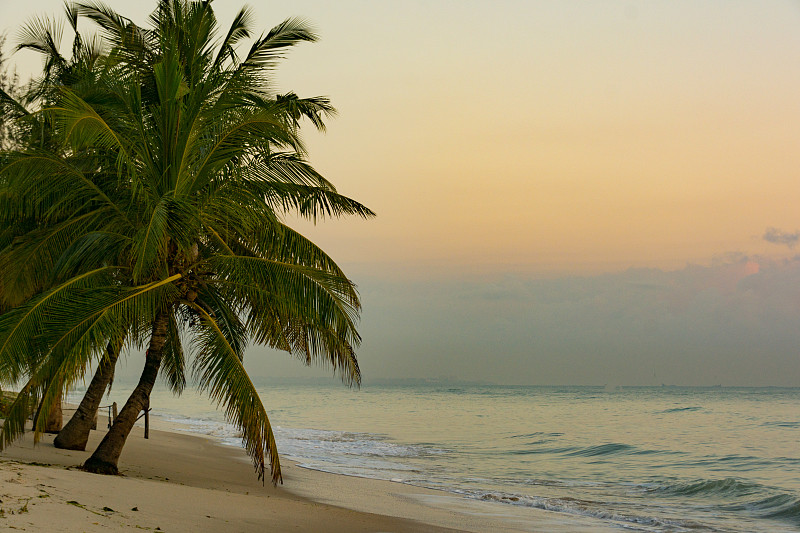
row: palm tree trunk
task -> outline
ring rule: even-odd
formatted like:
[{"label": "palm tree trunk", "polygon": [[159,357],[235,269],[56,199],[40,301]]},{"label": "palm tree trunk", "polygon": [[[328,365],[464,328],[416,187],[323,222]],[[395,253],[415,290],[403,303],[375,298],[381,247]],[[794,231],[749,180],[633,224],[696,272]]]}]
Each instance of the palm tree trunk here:
[{"label": "palm tree trunk", "polygon": [[62,404],[62,394],[60,391],[54,402],[54,404],[48,416],[44,432],[47,433],[58,433],[62,428],[63,421]]},{"label": "palm tree trunk", "polygon": [[105,474],[118,474],[118,461],[127,438],[142,409],[148,405],[150,395],[158,374],[167,337],[167,329],[169,321],[168,311],[162,311],[157,314],[153,323],[151,337],[144,368],[138,383],[101,443],[89,459],[84,463],[83,468],[90,472]]},{"label": "palm tree trunk", "polygon": [[109,341],[107,348],[107,356],[102,358],[94,376],[76,412],[58,434],[54,441],[55,448],[84,451],[104,392],[114,373],[114,368],[122,346],[121,342],[115,345]]}]

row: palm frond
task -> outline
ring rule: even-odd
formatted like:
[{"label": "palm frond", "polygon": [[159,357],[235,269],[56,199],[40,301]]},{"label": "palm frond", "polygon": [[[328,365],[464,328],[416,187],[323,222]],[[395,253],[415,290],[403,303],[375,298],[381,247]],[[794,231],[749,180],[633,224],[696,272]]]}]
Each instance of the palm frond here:
[{"label": "palm frond", "polygon": [[17,51],[27,49],[43,54],[45,78],[54,70],[63,67],[67,60],[60,54],[59,47],[63,33],[63,27],[60,22],[44,17],[34,17],[21,28],[18,37],[19,44],[15,47]]},{"label": "palm frond", "polygon": [[131,159],[127,145],[119,135],[94,108],[74,92],[65,88],[58,107],[51,108],[49,112],[60,122],[64,132],[64,137],[68,142],[72,143],[74,148],[79,149],[85,146],[92,146],[104,149],[118,154],[117,161],[117,170],[120,171],[124,165],[131,165]]},{"label": "palm frond", "polygon": [[354,347],[360,344],[361,339],[356,330],[355,322],[360,304],[354,285],[345,278],[314,268],[251,257],[217,255],[204,263],[217,273],[217,278],[208,280],[208,284],[215,287],[227,300],[240,303],[247,312],[247,330],[256,342],[302,355],[307,364],[313,361],[329,365],[340,372],[345,382],[357,384],[360,380],[360,372],[355,358]]},{"label": "palm frond", "polygon": [[36,216],[46,223],[63,220],[83,206],[91,202],[103,203],[114,210],[121,218],[125,218],[118,204],[111,199],[93,180],[71,161],[50,152],[38,150],[26,152],[17,152],[10,154],[0,172],[4,179],[0,187],[0,191],[6,194],[9,201],[0,216],[3,223],[12,223],[15,218],[26,216]]},{"label": "palm frond", "polygon": [[298,18],[289,18],[273,28],[264,36],[255,41],[242,64],[247,67],[263,69],[273,67],[276,61],[283,58],[287,49],[303,42],[315,42],[318,38],[305,20]]},{"label": "palm frond", "polygon": [[[345,278],[345,274],[332,258],[322,249],[297,231],[282,223],[275,225],[264,225],[257,231],[241,238],[258,257],[267,257],[285,263],[307,266],[329,272],[338,277]],[[357,298],[355,292],[351,297]]]},{"label": "palm frond", "polygon": [[234,122],[209,130],[208,140],[204,149],[200,153],[195,169],[194,178],[189,182],[191,186],[180,189],[183,194],[194,192],[205,187],[215,178],[221,170],[244,155],[270,144],[275,146],[300,147],[300,139],[291,131],[287,130],[280,114],[261,111],[254,114],[249,114]]},{"label": "palm frond", "polygon": [[[51,226],[27,232],[18,245],[10,247],[0,253],[0,282],[5,289],[0,295],[0,299],[12,306],[18,305],[34,293],[48,285],[58,275],[60,262],[64,261],[64,256],[71,257],[69,249],[85,228],[108,214],[108,208],[100,208]],[[100,261],[95,260],[89,263],[81,262],[82,268],[102,266]],[[97,253],[97,248],[88,246],[90,252]],[[103,251],[102,259],[107,259],[108,255]]]},{"label": "palm frond", "polygon": [[[99,280],[103,282],[107,280],[109,275],[117,269],[116,267],[103,267],[76,277],[63,284],[52,288],[0,316],[0,379],[7,383],[15,383],[29,367],[31,360],[37,353],[48,350],[40,340],[48,333],[53,334],[53,330],[45,330],[44,325],[54,322],[51,312],[60,313],[62,305],[68,307],[76,294],[89,292],[91,285]],[[68,309],[67,314],[76,310]],[[73,315],[67,322],[72,323]]]},{"label": "palm frond", "polygon": [[169,210],[167,201],[161,201],[155,207],[150,215],[148,224],[139,230],[134,238],[133,254],[136,259],[133,268],[133,276],[136,281],[143,280],[151,273],[154,263],[161,262],[166,259],[167,249],[167,230],[169,222]]},{"label": "palm frond", "polygon": [[219,48],[218,53],[214,61],[214,67],[219,68],[226,59],[236,62],[237,58],[235,51],[235,45],[242,39],[250,37],[253,17],[251,8],[244,6],[237,14],[232,22],[228,31]]},{"label": "palm frond", "polygon": [[255,162],[244,171],[245,180],[243,185],[262,195],[273,208],[285,211],[295,211],[300,215],[315,221],[319,218],[355,215],[364,218],[371,218],[375,216],[374,212],[359,202],[340,194],[306,161],[295,155],[280,154],[261,161]]},{"label": "palm frond", "polygon": [[277,105],[285,109],[296,125],[299,125],[300,118],[306,118],[313,124],[318,131],[323,131],[327,130],[323,119],[335,116],[336,112],[329,99],[325,97],[299,98],[294,92],[290,92],[283,95],[277,95],[275,100]]},{"label": "palm frond", "polygon": [[33,382],[28,382],[18,393],[16,397],[8,408],[0,433],[0,451],[17,440],[20,436],[24,434],[26,421],[32,413],[38,403],[38,395],[40,391]]},{"label": "palm frond", "polygon": [[242,430],[243,445],[252,459],[259,479],[265,480],[266,466],[265,454],[269,456],[271,477],[274,484],[282,481],[280,462],[273,432],[268,416],[259,396],[242,363],[242,355],[227,338],[216,320],[199,305],[191,304],[202,320],[197,332],[197,355],[195,361],[195,368],[201,390],[208,393],[212,400],[223,406],[227,418]]},{"label": "palm frond", "polygon": [[79,15],[87,18],[97,24],[105,41],[109,43],[111,49],[109,54],[112,63],[125,62],[138,66],[144,65],[152,54],[148,40],[147,32],[137,26],[129,19],[120,15],[107,5],[101,2],[78,2],[73,4],[75,10]]},{"label": "palm frond", "polygon": [[160,370],[167,384],[174,394],[180,395],[185,388],[186,382],[185,369],[186,363],[181,338],[181,332],[177,321],[175,315],[171,313],[168,329],[167,341],[164,347],[162,357],[162,361]]},{"label": "palm frond", "polygon": [[9,311],[0,317],[0,378],[11,383],[15,382],[39,360],[62,350],[68,352],[80,346],[83,353],[92,353],[104,348],[107,340],[120,334],[120,324],[140,334],[153,319],[165,300],[178,298],[180,290],[174,285],[183,275],[177,274],[155,282],[135,287],[121,287],[108,276],[119,271],[120,267],[104,267],[76,277]]}]

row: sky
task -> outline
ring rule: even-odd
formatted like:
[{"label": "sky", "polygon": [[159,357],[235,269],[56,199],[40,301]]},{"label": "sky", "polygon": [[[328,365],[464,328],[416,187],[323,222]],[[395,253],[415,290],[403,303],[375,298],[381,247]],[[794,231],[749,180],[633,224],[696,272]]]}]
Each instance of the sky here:
[{"label": "sky", "polygon": [[[446,378],[516,384],[800,385],[800,121],[800,2],[792,1],[410,1],[301,1],[252,3],[258,29],[265,31],[290,15],[306,18],[318,32],[321,41],[294,49],[274,76],[277,90],[329,96],[339,112],[325,134],[307,133],[311,162],[343,192],[377,211],[375,220],[291,221],[329,252],[359,286],[364,305],[360,330],[364,340],[358,352],[365,381],[389,378]],[[327,375],[323,369],[307,369],[284,355],[253,346],[247,356],[248,368],[258,376]],[[13,44],[19,25],[34,14],[61,15],[61,1],[0,2],[0,28]],[[144,22],[156,2],[107,2],[137,22]],[[22,51],[11,58],[24,78],[40,68],[36,55]],[[217,0],[212,4],[225,27],[242,2]],[[130,367],[138,373],[139,360],[131,357]]]}]

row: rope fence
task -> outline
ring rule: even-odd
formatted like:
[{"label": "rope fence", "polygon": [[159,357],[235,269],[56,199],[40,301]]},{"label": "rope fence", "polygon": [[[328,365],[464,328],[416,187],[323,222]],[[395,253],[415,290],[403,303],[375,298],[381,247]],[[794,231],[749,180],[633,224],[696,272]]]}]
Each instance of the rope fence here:
[{"label": "rope fence", "polygon": [[[107,421],[108,420],[107,428],[110,429],[114,421],[118,417],[117,402],[112,402],[114,403],[104,406],[98,406],[98,412],[104,409],[108,409]],[[149,440],[150,412],[153,409],[149,407],[149,400],[148,403],[139,415],[136,420],[137,421],[143,417],[145,425],[144,430],[144,438]],[[62,408],[62,411],[77,411],[78,408]],[[92,429],[96,429],[97,419],[97,414],[96,412],[94,423]]]}]

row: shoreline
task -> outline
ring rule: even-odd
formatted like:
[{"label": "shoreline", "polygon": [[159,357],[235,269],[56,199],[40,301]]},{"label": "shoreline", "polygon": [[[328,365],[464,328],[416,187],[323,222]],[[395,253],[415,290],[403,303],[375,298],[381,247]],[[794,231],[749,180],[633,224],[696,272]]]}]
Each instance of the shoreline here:
[{"label": "shoreline", "polygon": [[[436,533],[459,531],[393,517],[360,512],[316,502],[292,493],[284,488],[293,478],[296,467],[288,464],[284,472],[284,486],[275,487],[258,481],[243,451],[216,444],[212,439],[153,429],[149,440],[144,440],[135,428],[126,445],[120,463],[121,476],[106,476],[87,473],[77,468],[91,453],[55,449],[52,444],[53,435],[45,435],[35,447],[30,433],[0,454],[0,474],[4,482],[0,491],[0,528],[34,531],[99,531],[132,529],[158,531],[231,531],[252,532],[269,530],[278,532],[299,531],[328,531],[344,533],[348,531],[421,531]],[[87,449],[93,449],[105,432],[93,430]]]},{"label": "shoreline", "polygon": [[[437,491],[395,482],[323,472],[304,468],[283,459],[284,484],[276,487],[258,482],[244,449],[224,445],[213,437],[168,430],[159,422],[145,441],[138,425],[131,433],[120,460],[121,476],[105,476],[86,473],[77,468],[91,453],[54,449],[52,435],[44,435],[35,447],[30,433],[0,453],[0,477],[4,482],[0,491],[0,527],[19,530],[88,531],[139,529],[155,531],[239,531],[245,533],[268,530],[279,532],[299,531],[362,532],[410,532],[451,533],[455,531],[516,533],[524,531],[599,531],[603,529],[540,510],[535,521],[524,518],[515,521],[493,507],[481,512],[479,507],[458,504],[461,498]],[[94,449],[106,431],[92,431],[87,449]]]}]

